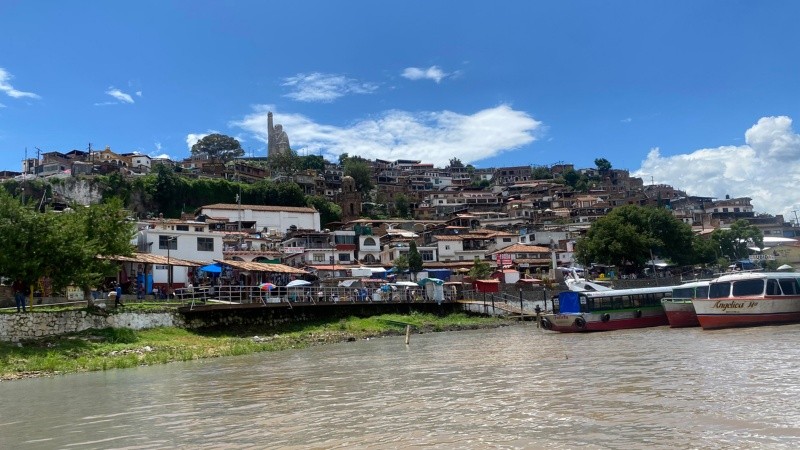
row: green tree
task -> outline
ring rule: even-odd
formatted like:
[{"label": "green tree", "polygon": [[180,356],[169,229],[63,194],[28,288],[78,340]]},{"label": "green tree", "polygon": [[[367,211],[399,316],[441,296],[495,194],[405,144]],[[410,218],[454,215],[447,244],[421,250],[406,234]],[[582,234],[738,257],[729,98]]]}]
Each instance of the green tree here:
[{"label": "green tree", "polygon": [[667,209],[627,205],[615,209],[592,224],[585,236],[577,241],[576,248],[576,257],[582,264],[598,263],[618,266],[636,272],[640,271],[653,256],[666,258],[679,265],[691,264],[695,257],[692,247],[693,235],[690,227],[676,218]]},{"label": "green tree", "polygon": [[564,180],[565,184],[573,188],[575,188],[578,183],[581,179],[581,174],[572,169],[569,169],[564,172],[562,176]]},{"label": "green tree", "polygon": [[393,263],[393,267],[394,267],[399,277],[406,272],[409,268],[409,261],[407,255],[401,255],[394,259]]},{"label": "green tree", "polygon": [[474,280],[486,279],[490,277],[491,271],[491,267],[488,262],[477,257],[475,257],[473,263],[473,267],[469,269],[468,275]]},{"label": "green tree", "polygon": [[721,251],[722,256],[727,257],[729,260],[734,261],[748,257],[749,253],[748,247],[753,246],[763,249],[763,233],[756,227],[749,224],[746,220],[740,219],[731,224],[730,228],[726,229],[716,229],[711,235],[711,239],[717,243]]},{"label": "green tree", "polygon": [[268,167],[275,172],[289,176],[293,175],[302,170],[302,165],[303,163],[299,156],[292,150],[284,152],[279,152],[268,156],[267,161]]},{"label": "green tree", "polygon": [[539,166],[532,168],[532,178],[536,180],[552,179],[553,175],[550,169],[544,166]]},{"label": "green tree", "polygon": [[334,203],[329,201],[324,196],[308,196],[307,198],[308,206],[314,207],[316,209],[320,212],[320,221],[323,227],[327,227],[328,224],[332,222],[337,222],[341,220],[342,216],[342,211],[340,206]]},{"label": "green tree", "polygon": [[410,206],[409,202],[408,197],[403,194],[399,194],[395,197],[395,201],[394,203],[396,215],[401,218],[408,218],[410,214]]},{"label": "green tree", "polygon": [[372,169],[366,160],[354,157],[352,158],[346,158],[344,165],[344,176],[351,176],[355,182],[357,190],[363,193],[370,191],[373,187],[373,182]]},{"label": "green tree", "polygon": [[302,170],[314,170],[319,173],[323,173],[325,171],[326,161],[321,155],[308,155],[299,157],[301,162],[300,167],[301,165]]},{"label": "green tree", "polygon": [[455,157],[449,160],[449,168],[463,168],[464,166],[462,162],[459,158]]},{"label": "green tree", "polygon": [[165,217],[179,217],[187,197],[185,191],[187,183],[186,179],[177,175],[171,167],[164,165],[159,165],[156,169],[156,180],[153,186],[153,191],[152,196],[157,213],[163,213]]},{"label": "green tree", "polygon": [[410,272],[414,275],[414,279],[416,280],[417,274],[423,270],[423,262],[422,257],[419,252],[415,241],[411,241],[409,250],[408,255],[408,264]]},{"label": "green tree", "polygon": [[191,155],[197,155],[206,154],[213,161],[217,161],[226,162],[234,158],[243,156],[244,152],[238,140],[229,136],[215,133],[204,137],[192,146],[191,151]]},{"label": "green tree", "polygon": [[594,160],[594,162],[597,168],[601,173],[609,171],[612,167],[611,163],[606,159],[604,158],[598,158]]},{"label": "green tree", "polygon": [[0,193],[0,232],[4,238],[0,242],[0,273],[15,280],[20,280],[29,286],[35,286],[40,279],[48,278],[57,293],[69,285],[81,286],[86,293],[106,276],[115,274],[119,264],[109,260],[108,256],[123,256],[132,254],[131,241],[134,235],[134,222],[128,220],[128,214],[121,206],[121,201],[117,199],[108,203],[92,205],[87,207],[76,205],[62,213],[47,212],[41,213],[22,205],[16,200],[4,193]]}]

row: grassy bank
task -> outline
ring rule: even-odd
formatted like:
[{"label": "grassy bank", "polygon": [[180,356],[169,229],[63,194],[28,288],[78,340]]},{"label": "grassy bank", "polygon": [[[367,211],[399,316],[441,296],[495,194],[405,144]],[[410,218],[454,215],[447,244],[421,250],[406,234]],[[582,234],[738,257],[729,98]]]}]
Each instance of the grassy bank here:
[{"label": "grassy bank", "polygon": [[461,313],[442,317],[417,313],[406,315],[391,314],[365,318],[354,317],[328,322],[296,323],[274,328],[242,328],[208,331],[192,331],[176,328],[162,328],[138,331],[119,329],[92,330],[77,334],[19,343],[0,343],[0,380],[11,380],[20,378],[124,368],[223,356],[244,355],[258,352],[305,348],[312,345],[350,341],[380,336],[403,335],[407,323],[413,325],[414,332],[448,331],[494,327],[509,324],[503,319],[471,316]]}]

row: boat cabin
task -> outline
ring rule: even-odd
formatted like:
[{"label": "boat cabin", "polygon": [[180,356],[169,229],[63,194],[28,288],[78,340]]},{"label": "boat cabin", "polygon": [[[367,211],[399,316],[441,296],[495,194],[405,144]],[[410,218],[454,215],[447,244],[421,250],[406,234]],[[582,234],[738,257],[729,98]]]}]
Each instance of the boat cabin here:
[{"label": "boat cabin", "polygon": [[657,307],[661,307],[661,299],[672,294],[673,286],[663,287],[583,292],[563,291],[554,300],[554,307],[560,314],[571,313],[585,313],[592,312]]}]

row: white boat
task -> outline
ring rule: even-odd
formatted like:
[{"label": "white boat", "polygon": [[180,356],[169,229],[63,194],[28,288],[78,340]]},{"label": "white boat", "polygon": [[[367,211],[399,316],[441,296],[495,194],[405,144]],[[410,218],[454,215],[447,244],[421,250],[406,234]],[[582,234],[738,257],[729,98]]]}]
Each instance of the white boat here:
[{"label": "white boat", "polygon": [[703,329],[712,329],[790,323],[800,322],[800,275],[796,273],[776,272],[747,272],[720,276],[710,282],[708,298],[694,298],[693,302],[699,322]]},{"label": "white boat", "polygon": [[700,325],[694,308],[693,299],[700,297],[704,298],[708,296],[708,287],[711,281],[705,280],[686,283],[674,288],[671,296],[663,299],[661,301],[671,328],[695,327]]}]

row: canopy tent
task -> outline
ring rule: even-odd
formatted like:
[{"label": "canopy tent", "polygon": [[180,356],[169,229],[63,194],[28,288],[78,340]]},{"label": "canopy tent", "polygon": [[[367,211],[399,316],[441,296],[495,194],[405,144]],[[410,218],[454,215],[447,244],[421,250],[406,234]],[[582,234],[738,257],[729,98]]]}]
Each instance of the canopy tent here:
[{"label": "canopy tent", "polygon": [[220,264],[211,264],[197,268],[199,269],[196,270],[200,271],[213,274],[218,274],[222,272],[222,268]]},{"label": "canopy tent", "polygon": [[287,283],[286,287],[299,287],[308,286],[312,284],[311,282],[305,280],[299,279],[291,281]]},{"label": "canopy tent", "polygon": [[421,286],[424,286],[429,283],[432,283],[436,285],[443,285],[444,281],[440,279],[428,277],[429,278],[424,278],[420,280],[419,280],[417,284]]},{"label": "canopy tent", "polygon": [[441,303],[444,299],[444,287],[443,289],[444,281],[437,278],[424,278],[417,283],[424,288],[428,297],[432,299],[438,303]]}]

